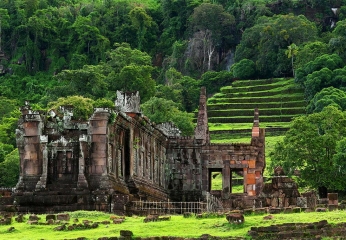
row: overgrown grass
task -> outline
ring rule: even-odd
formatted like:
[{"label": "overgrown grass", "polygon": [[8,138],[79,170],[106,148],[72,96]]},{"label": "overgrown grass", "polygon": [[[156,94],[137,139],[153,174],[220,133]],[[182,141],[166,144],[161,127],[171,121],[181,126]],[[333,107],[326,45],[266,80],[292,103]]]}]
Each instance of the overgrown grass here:
[{"label": "overgrown grass", "polygon": [[[209,123],[209,128],[210,132],[215,131],[221,131],[234,130],[247,129],[251,129],[253,125],[253,123],[249,122],[251,123]],[[260,120],[260,126],[261,128],[272,127],[286,127],[288,128],[290,124],[290,122],[261,122]]]},{"label": "overgrown grass", "polygon": [[[338,223],[346,221],[346,211],[334,211],[332,212],[319,212],[303,213],[281,214],[275,214],[273,220],[263,220],[263,215],[255,215],[245,216],[245,223],[240,225],[232,225],[228,223],[225,217],[217,217],[211,214],[209,217],[198,219],[194,217],[188,218],[181,216],[172,216],[170,221],[153,222],[145,223],[143,221],[144,217],[127,217],[124,223],[120,224],[99,225],[96,229],[64,231],[54,231],[55,225],[30,225],[26,223],[13,223],[12,226],[16,229],[12,232],[8,232],[9,225],[0,225],[0,238],[3,239],[61,239],[69,239],[81,237],[88,239],[97,239],[100,237],[109,237],[113,236],[118,237],[121,230],[130,230],[134,233],[134,237],[172,236],[186,237],[198,237],[204,234],[223,237],[232,236],[247,237],[247,233],[251,227],[268,226],[273,224],[294,223],[306,223],[326,220],[330,223]],[[78,220],[87,219],[93,221],[98,221],[109,220],[110,214],[97,213],[95,217],[95,212],[83,213],[84,217]],[[40,223],[44,223],[45,215],[40,215],[41,218]],[[72,218],[69,223],[72,224]]]}]

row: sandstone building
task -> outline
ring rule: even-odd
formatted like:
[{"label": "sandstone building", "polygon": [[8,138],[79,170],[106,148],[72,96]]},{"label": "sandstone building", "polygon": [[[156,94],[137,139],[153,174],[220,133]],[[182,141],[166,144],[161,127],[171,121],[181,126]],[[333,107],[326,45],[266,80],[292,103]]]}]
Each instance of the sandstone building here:
[{"label": "sandstone building", "polygon": [[32,110],[28,102],[21,110],[22,114],[16,131],[18,148],[20,155],[20,178],[13,196],[19,211],[45,212],[49,211],[98,210],[117,212],[125,211],[130,202],[137,199],[156,201],[194,201],[203,200],[205,192],[211,191],[212,172],[222,172],[222,191],[217,193],[226,208],[233,208],[235,195],[231,193],[232,185],[232,173],[237,172],[243,176],[244,193],[236,196],[243,204],[251,206],[263,188],[263,173],[265,166],[264,144],[265,132],[259,127],[258,110],[255,111],[251,142],[247,144],[216,144],[210,143],[208,124],[205,88],[201,88],[197,123],[194,136],[182,138],[178,129],[171,123],[156,125],[141,113],[138,93],[118,92],[115,109],[97,108],[87,122],[73,120],[73,109],[67,106],[62,109],[64,116],[59,118],[52,110],[48,115]]}]

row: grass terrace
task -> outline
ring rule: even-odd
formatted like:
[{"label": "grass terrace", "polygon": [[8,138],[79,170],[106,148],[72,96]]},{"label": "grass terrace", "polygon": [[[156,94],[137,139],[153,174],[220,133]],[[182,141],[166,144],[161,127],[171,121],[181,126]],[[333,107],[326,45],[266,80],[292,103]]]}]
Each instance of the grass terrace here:
[{"label": "grass terrace", "polygon": [[[267,166],[270,161],[269,153],[274,149],[276,142],[282,139],[285,132],[289,127],[290,121],[295,117],[306,114],[306,104],[303,91],[292,79],[277,78],[277,79],[248,80],[236,81],[230,86],[222,87],[219,93],[208,99],[208,120],[212,143],[250,143],[251,137],[251,130],[253,123],[254,111],[255,107],[259,109],[259,115],[260,127],[266,128],[266,156]],[[269,174],[265,172],[265,175]]]}]

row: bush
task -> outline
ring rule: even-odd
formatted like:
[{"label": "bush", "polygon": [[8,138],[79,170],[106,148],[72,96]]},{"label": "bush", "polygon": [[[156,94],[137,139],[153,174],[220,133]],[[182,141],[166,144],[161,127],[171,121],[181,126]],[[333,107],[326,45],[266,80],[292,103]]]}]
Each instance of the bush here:
[{"label": "bush", "polygon": [[256,72],[256,68],[255,64],[252,60],[246,59],[242,59],[241,61],[233,65],[233,74],[235,78],[244,79],[250,79],[254,76]]}]

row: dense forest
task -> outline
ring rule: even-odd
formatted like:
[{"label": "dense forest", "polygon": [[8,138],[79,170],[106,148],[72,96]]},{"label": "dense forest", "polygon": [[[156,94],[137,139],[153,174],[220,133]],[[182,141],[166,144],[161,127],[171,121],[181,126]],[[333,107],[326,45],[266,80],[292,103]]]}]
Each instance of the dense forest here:
[{"label": "dense forest", "polygon": [[346,62],[346,0],[142,0],[0,0],[0,186],[11,186],[17,181],[18,155],[15,144],[15,131],[20,107],[26,99],[37,109],[43,110],[64,103],[83,102],[92,106],[109,106],[114,100],[116,90],[140,91],[144,113],[155,122],[174,120],[186,136],[192,133],[193,127],[191,123],[192,114],[198,103],[200,86],[206,86],[209,95],[217,92],[220,87],[227,85],[238,79],[252,79],[286,77],[294,77],[296,82],[304,88],[309,113],[320,112],[327,105],[335,105],[341,110],[345,110]]}]

